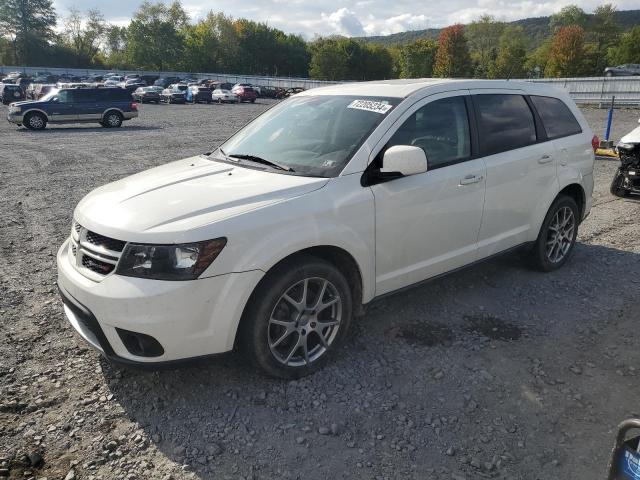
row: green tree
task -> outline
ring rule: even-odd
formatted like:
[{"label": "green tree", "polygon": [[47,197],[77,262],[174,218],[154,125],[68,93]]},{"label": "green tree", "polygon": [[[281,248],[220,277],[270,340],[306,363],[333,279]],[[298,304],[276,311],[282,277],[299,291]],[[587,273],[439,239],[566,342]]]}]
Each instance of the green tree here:
[{"label": "green tree", "polygon": [[539,47],[528,55],[525,64],[525,69],[529,76],[535,78],[543,77],[549,59],[551,48],[551,38],[547,38]]},{"label": "green tree", "polygon": [[99,58],[101,57],[100,44],[104,38],[107,28],[103,15],[99,10],[92,9],[87,12],[86,19],[82,15],[77,9],[73,8],[70,12],[69,16],[65,19],[63,37],[67,46],[74,52],[77,58],[75,66],[82,67],[97,63]]},{"label": "green tree", "polygon": [[489,15],[483,15],[478,19],[465,27],[465,33],[467,38],[471,56],[474,66],[474,77],[481,78],[487,78],[492,67],[497,58],[500,39],[505,27],[505,23],[496,21],[494,17]]},{"label": "green tree", "polygon": [[400,78],[426,78],[432,76],[438,44],[434,40],[420,39],[412,43],[400,47],[399,63],[400,67]]},{"label": "green tree", "polygon": [[561,11],[551,16],[549,26],[553,33],[557,32],[560,28],[575,25],[584,29],[587,26],[588,18],[587,14],[578,5],[569,5],[559,10]]},{"label": "green tree", "polygon": [[338,40],[334,38],[319,38],[310,45],[311,55],[310,67],[309,71],[312,78],[323,80],[343,80],[347,79],[348,67],[348,59]]},{"label": "green tree", "polygon": [[106,63],[112,67],[121,68],[128,68],[130,64],[127,54],[127,28],[123,26],[113,25],[108,25],[106,28],[104,38],[104,48],[103,52],[106,57]]},{"label": "green tree", "polygon": [[605,4],[597,7],[594,12],[588,35],[594,45],[589,47],[591,61],[590,70],[594,73],[602,74],[603,70],[607,65],[607,55],[609,50],[617,45],[620,40],[621,29],[616,15],[617,11],[615,6],[611,4]]},{"label": "green tree", "polygon": [[635,26],[630,31],[623,34],[618,45],[610,48],[608,52],[608,59],[611,64],[616,65],[627,63],[640,63],[640,26]]},{"label": "green tree", "polygon": [[580,26],[574,25],[559,28],[552,39],[549,57],[545,70],[545,76],[550,77],[572,77],[581,75],[584,71],[585,57],[585,32]]},{"label": "green tree", "polygon": [[0,0],[0,36],[6,37],[12,42],[13,52],[13,57],[16,63],[24,65],[34,65],[46,57],[49,46],[48,42],[54,38],[54,28],[56,24],[56,15],[51,0]]},{"label": "green tree", "polygon": [[500,37],[498,52],[495,62],[490,65],[489,72],[489,78],[521,78],[525,76],[526,48],[526,43],[522,27],[518,26],[507,26]]},{"label": "green tree", "polygon": [[339,37],[317,38],[310,46],[311,55],[310,66],[310,75],[314,78],[326,80],[370,80],[392,78],[394,65],[392,55],[385,47],[363,43],[350,38]]},{"label": "green tree", "polygon": [[175,68],[183,63],[182,58],[184,44],[183,39],[183,31],[187,23],[187,17],[179,2],[174,2],[168,7],[161,3],[153,4],[145,0],[136,12],[128,28],[127,37],[127,52],[133,63],[138,67],[158,70],[162,71]]},{"label": "green tree", "polygon": [[438,48],[435,59],[434,76],[439,77],[465,77],[470,75],[472,66],[463,25],[458,24],[442,29],[439,37]]}]

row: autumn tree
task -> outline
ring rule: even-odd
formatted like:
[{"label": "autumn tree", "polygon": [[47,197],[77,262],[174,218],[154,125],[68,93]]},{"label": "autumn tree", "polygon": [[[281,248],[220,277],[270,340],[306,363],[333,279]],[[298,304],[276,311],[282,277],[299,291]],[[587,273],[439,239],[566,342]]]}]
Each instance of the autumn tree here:
[{"label": "autumn tree", "polygon": [[573,77],[582,74],[584,70],[585,52],[585,35],[584,30],[579,26],[573,25],[571,26],[561,27],[555,34],[552,39],[548,61],[545,71],[545,76],[550,77]]},{"label": "autumn tree", "polygon": [[442,29],[439,37],[438,48],[435,59],[434,76],[439,77],[465,77],[471,75],[471,62],[463,25],[458,24]]},{"label": "autumn tree", "polygon": [[419,39],[414,42],[401,47],[399,55],[400,78],[425,78],[433,76],[433,72],[435,60],[435,56],[438,48],[437,42],[425,39]]},{"label": "autumn tree", "polygon": [[500,37],[498,51],[496,60],[489,66],[489,78],[521,78],[525,76],[526,44],[522,27],[518,26],[507,26]]}]

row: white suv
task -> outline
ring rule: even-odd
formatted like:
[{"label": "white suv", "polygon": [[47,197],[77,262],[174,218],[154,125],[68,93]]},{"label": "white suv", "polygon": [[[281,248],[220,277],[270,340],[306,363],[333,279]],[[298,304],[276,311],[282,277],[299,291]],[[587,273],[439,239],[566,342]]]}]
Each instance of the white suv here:
[{"label": "white suv", "polygon": [[303,92],[273,107],[209,154],[163,165],[104,186],[88,194],[75,209],[72,232],[58,252],[59,285],[68,319],[86,340],[111,360],[129,363],[163,363],[228,351],[236,345],[269,374],[287,378],[302,376],[318,368],[346,337],[351,318],[373,299],[517,247],[527,247],[533,265],[547,272],[563,266],[572,252],[579,224],[590,211],[593,185],[592,133],[579,110],[564,92],[540,84],[499,81],[403,80],[330,86]]}]

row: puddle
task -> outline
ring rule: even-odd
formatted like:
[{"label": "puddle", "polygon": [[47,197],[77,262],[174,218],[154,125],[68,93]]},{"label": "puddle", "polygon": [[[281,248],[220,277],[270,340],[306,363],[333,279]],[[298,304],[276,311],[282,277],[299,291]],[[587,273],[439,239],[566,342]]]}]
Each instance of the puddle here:
[{"label": "puddle", "polygon": [[493,340],[518,340],[522,334],[522,330],[514,325],[504,321],[495,316],[483,314],[485,315],[467,315],[463,316],[466,324],[464,328],[469,332],[473,332],[484,336]]},{"label": "puddle", "polygon": [[450,343],[452,339],[452,333],[449,327],[443,324],[437,323],[430,323],[416,323],[393,328],[387,334],[392,336],[403,339],[409,344],[427,346],[433,346]]}]

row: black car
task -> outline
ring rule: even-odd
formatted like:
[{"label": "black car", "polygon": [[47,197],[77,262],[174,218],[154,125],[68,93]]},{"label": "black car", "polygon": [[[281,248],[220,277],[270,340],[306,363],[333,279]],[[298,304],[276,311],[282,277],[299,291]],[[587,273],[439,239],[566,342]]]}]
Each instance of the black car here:
[{"label": "black car", "polygon": [[159,103],[160,99],[161,88],[156,86],[143,86],[145,87],[140,87],[133,92],[132,96],[135,101],[142,103]]},{"label": "black car", "polygon": [[640,76],[640,64],[624,64],[614,67],[607,67],[604,71],[604,75],[608,77],[617,76]]},{"label": "black car", "polygon": [[208,87],[204,86],[197,85],[193,85],[188,87],[188,88],[191,93],[191,102],[195,104],[196,103],[212,103],[212,91]]},{"label": "black car", "polygon": [[0,84],[0,98],[3,104],[7,105],[7,104],[25,99],[25,91],[17,84]]}]

